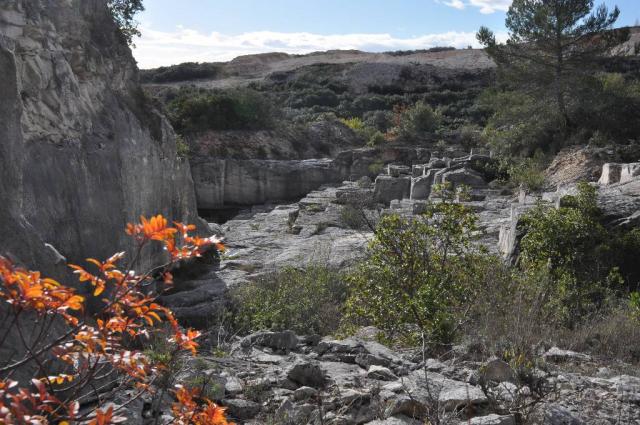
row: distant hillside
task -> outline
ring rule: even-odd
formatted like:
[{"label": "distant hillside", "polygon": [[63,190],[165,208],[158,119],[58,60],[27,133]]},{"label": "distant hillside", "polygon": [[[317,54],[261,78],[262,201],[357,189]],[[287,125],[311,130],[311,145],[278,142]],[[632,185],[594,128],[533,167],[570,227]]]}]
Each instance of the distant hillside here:
[{"label": "distant hillside", "polygon": [[482,50],[474,49],[455,50],[436,48],[423,51],[392,52],[382,53],[369,53],[352,50],[337,50],[311,53],[306,55],[292,55],[284,53],[269,53],[241,56],[225,63],[193,64],[191,68],[200,68],[206,66],[216,70],[215,75],[205,76],[201,78],[193,78],[185,64],[142,71],[141,78],[145,84],[164,83],[169,81],[157,81],[157,77],[173,67],[178,71],[181,66],[185,72],[174,77],[172,83],[189,81],[202,87],[213,88],[223,88],[245,84],[253,80],[263,78],[274,72],[287,72],[315,64],[378,63],[401,65],[413,64],[428,65],[452,69],[485,69],[494,67],[492,62]]},{"label": "distant hillside", "polygon": [[[293,159],[333,156],[341,150],[366,143],[354,136],[338,119],[359,119],[368,127],[385,133],[394,123],[394,108],[401,108],[423,102],[436,109],[442,121],[440,131],[428,140],[415,140],[416,144],[466,139],[483,127],[489,113],[477,100],[479,95],[493,84],[495,64],[482,49],[436,48],[428,50],[373,53],[351,50],[337,50],[299,55],[272,53],[242,56],[225,63],[188,63],[140,72],[147,92],[164,104],[178,131],[182,133],[196,155],[234,158]],[[606,64],[611,72],[640,72],[638,60],[617,60]],[[631,40],[618,48],[626,55],[635,55],[635,45],[640,39],[640,27],[631,28]]]}]

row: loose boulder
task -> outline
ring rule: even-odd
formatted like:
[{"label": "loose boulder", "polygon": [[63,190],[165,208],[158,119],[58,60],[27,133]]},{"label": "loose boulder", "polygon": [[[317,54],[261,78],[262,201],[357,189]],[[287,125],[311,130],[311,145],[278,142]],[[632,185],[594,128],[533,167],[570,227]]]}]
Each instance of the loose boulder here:
[{"label": "loose boulder", "polygon": [[284,331],[282,332],[257,332],[243,338],[240,343],[241,347],[246,348],[253,346],[259,346],[268,347],[277,350],[289,351],[296,348],[298,342],[298,338],[292,331]]},{"label": "loose boulder", "polygon": [[323,388],[327,383],[327,378],[324,370],[317,364],[305,361],[301,361],[291,366],[287,372],[287,377],[292,381],[300,385],[315,388]]}]

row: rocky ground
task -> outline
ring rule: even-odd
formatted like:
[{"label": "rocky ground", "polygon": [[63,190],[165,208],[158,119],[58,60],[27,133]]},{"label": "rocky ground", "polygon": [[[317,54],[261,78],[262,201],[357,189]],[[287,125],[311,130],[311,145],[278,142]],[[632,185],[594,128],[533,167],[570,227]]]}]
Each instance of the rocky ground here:
[{"label": "rocky ground", "polygon": [[[221,310],[228,289],[287,265],[297,266],[317,262],[344,269],[362,257],[373,234],[367,226],[355,228],[343,211],[349,206],[360,206],[373,218],[392,212],[410,216],[420,213],[427,202],[434,201],[432,185],[444,182],[471,186],[471,199],[463,201],[478,213],[478,243],[508,259],[517,253],[519,216],[540,202],[555,206],[562,196],[575,192],[574,174],[583,175],[585,171],[575,172],[575,162],[568,159],[566,168],[556,164],[553,172],[568,182],[554,191],[534,194],[511,190],[486,181],[477,168],[490,158],[475,153],[452,159],[433,151],[428,157],[423,151],[420,158],[390,165],[373,181],[366,177],[313,191],[296,203],[258,206],[221,225],[210,224],[212,230],[225,236],[229,250],[217,264],[189,270],[190,276],[175,286],[181,290],[165,297],[163,302],[172,308],[183,323],[208,329],[210,339],[204,343],[204,353],[186,364],[176,377],[177,381],[200,384],[209,396],[228,408],[229,415],[240,424],[453,424],[494,425],[539,424],[559,425],[604,424],[640,424],[640,371],[634,366],[540,344],[535,361],[530,363],[506,362],[487,356],[472,344],[457,346],[438,358],[430,358],[419,350],[393,350],[376,341],[376,329],[362,328],[355,336],[342,340],[314,336],[299,336],[289,332],[260,332],[242,338],[226,335],[210,326]],[[640,215],[640,163],[605,163],[596,186],[606,223],[613,226],[637,226]],[[143,422],[150,413],[147,403],[129,412]],[[221,353],[218,343],[223,337],[230,351]]]},{"label": "rocky ground", "polygon": [[[290,332],[259,332],[237,340],[230,353],[223,356],[202,356],[190,362],[176,377],[182,382],[199,383],[208,395],[227,407],[229,416],[244,424],[339,424],[343,425],[362,424],[443,424],[512,425],[524,423],[558,425],[601,424],[640,424],[640,379],[631,367],[621,364],[604,366],[585,354],[562,350],[555,347],[542,348],[536,365],[517,369],[500,359],[479,359],[472,346],[457,346],[441,358],[424,358],[419,351],[394,351],[375,341],[376,329],[364,327],[357,335],[344,340],[296,335]],[[151,413],[140,404],[128,412],[131,421],[136,415],[141,422]]]}]

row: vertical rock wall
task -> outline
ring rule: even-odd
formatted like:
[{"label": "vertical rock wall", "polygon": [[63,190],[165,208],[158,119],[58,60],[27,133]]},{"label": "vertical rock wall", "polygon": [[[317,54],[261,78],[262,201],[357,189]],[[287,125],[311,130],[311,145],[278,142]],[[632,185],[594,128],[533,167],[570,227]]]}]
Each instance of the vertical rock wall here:
[{"label": "vertical rock wall", "polygon": [[[172,219],[193,222],[197,220],[194,191],[188,162],[176,158],[175,134],[164,118],[149,104],[138,84],[136,65],[129,48],[121,40],[106,7],[106,0],[1,0],[0,12],[0,252],[14,256],[29,266],[51,272],[59,266],[60,255],[73,262],[80,262],[88,256],[105,257],[117,251],[130,248],[130,243],[123,231],[126,222],[136,220],[139,215],[161,213]],[[153,259],[149,256],[144,259],[148,264]]]}]

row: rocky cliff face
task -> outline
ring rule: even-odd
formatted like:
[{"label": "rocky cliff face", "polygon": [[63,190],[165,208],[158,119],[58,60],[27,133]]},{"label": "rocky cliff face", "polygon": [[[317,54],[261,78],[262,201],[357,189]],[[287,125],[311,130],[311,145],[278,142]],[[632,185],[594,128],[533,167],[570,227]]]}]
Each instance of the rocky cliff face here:
[{"label": "rocky cliff face", "polygon": [[363,176],[375,177],[386,163],[410,164],[415,161],[423,160],[430,153],[426,149],[411,147],[392,146],[386,147],[353,149],[340,152],[332,159],[282,160],[240,159],[205,157],[191,158],[198,207],[205,218],[208,213],[227,208],[246,207],[268,203],[297,200],[324,185],[337,185],[347,179],[355,180]]},{"label": "rocky cliff face", "polygon": [[7,252],[29,265],[51,272],[63,258],[75,262],[89,256],[103,257],[129,247],[123,229],[127,222],[135,220],[141,214],[163,213],[169,218],[193,222],[197,218],[189,164],[176,157],[175,136],[167,121],[148,104],[137,82],[137,69],[128,47],[122,42],[107,10],[105,0],[3,0],[0,4],[0,219],[0,252]]}]

